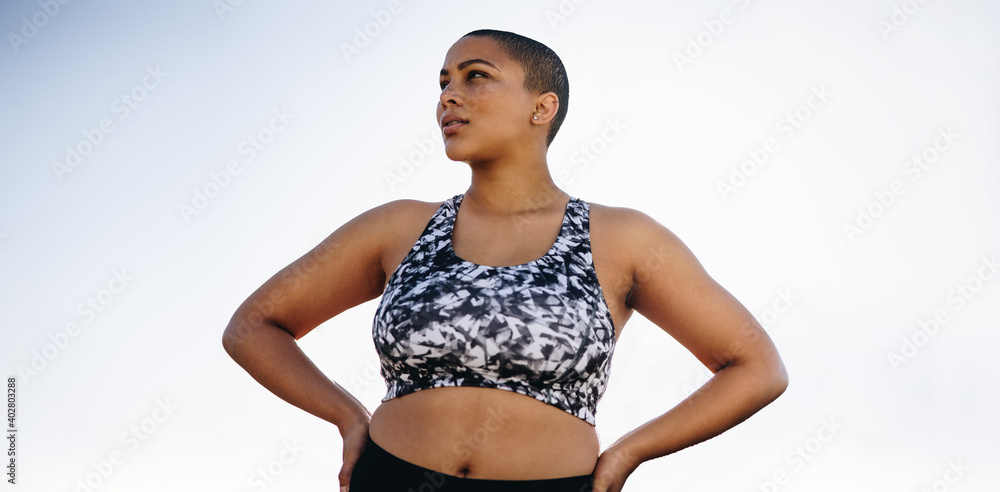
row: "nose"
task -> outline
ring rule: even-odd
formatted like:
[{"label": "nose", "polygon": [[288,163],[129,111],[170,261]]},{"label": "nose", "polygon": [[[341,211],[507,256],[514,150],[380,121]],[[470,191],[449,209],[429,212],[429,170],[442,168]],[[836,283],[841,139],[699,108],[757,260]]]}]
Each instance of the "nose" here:
[{"label": "nose", "polygon": [[461,100],[461,97],[453,87],[452,84],[448,84],[441,92],[440,97],[440,101],[443,107],[446,107],[450,105],[460,105],[459,101]]}]

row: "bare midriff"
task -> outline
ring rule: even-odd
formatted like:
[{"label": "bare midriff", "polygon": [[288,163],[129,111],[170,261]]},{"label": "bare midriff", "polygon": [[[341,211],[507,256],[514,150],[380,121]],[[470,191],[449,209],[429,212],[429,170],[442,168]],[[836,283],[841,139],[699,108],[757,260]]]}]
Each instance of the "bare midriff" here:
[{"label": "bare midriff", "polygon": [[391,454],[416,465],[450,475],[468,478],[500,480],[536,480],[587,475],[593,473],[600,451],[600,447],[595,427],[568,412],[530,397],[506,390],[472,387],[446,387],[421,390],[382,403],[372,415],[369,430],[372,440]]}]

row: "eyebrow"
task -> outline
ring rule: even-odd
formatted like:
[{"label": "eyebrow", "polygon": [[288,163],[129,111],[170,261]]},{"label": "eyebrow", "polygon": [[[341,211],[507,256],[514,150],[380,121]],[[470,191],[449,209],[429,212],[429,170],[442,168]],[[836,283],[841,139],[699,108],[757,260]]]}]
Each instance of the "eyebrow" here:
[{"label": "eyebrow", "polygon": [[[458,64],[458,70],[461,70],[465,68],[470,65],[479,63],[487,65],[499,71],[500,69],[493,64],[486,60],[482,59],[471,59],[462,62]],[[449,74],[448,70],[443,69],[439,72],[441,76],[445,76]]]}]

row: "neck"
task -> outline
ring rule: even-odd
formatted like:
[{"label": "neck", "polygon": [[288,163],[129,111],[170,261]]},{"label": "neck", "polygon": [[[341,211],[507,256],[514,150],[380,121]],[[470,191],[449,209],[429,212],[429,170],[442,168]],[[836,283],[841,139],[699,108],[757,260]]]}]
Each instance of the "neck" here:
[{"label": "neck", "polygon": [[550,175],[544,156],[540,159],[523,159],[501,162],[469,164],[472,169],[472,182],[463,199],[463,209],[469,201],[475,210],[488,215],[511,215],[533,212],[550,207],[558,208],[569,199],[569,195],[557,187]]}]

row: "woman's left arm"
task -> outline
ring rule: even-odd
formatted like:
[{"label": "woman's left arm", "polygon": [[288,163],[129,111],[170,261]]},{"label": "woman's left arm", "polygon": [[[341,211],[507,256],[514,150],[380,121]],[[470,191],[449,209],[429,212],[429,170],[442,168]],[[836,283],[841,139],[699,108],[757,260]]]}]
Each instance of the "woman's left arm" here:
[{"label": "woman's left arm", "polygon": [[628,305],[665,331],[685,347],[714,373],[704,385],[672,409],[623,436],[602,453],[594,473],[594,492],[619,492],[629,474],[643,462],[664,456],[714,437],[745,420],[782,394],[788,383],[788,376],[774,344],[755,318],[734,297],[711,278],[688,248],[672,232],[644,214],[632,210],[623,226],[623,243],[632,272],[632,285],[625,300]]}]

